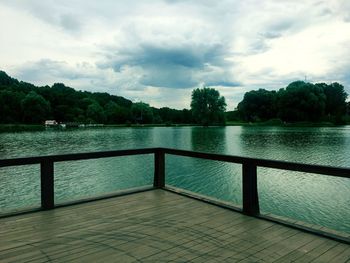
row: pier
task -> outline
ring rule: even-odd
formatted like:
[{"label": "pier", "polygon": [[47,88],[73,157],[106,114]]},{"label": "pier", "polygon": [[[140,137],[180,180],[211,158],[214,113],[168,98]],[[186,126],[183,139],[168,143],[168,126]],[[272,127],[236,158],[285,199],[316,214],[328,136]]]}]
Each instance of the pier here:
[{"label": "pier", "polygon": [[[25,211],[0,218],[0,262],[182,262],[350,262],[349,234],[340,235],[322,230],[265,215],[260,213],[257,183],[257,167],[264,167],[350,178],[350,169],[267,160],[162,148],[141,149],[45,156],[0,160],[0,167],[34,164],[41,164],[41,206],[34,211]],[[154,181],[153,185],[64,204],[55,204],[54,195],[54,163],[58,162],[132,155],[149,154],[154,155]],[[243,202],[242,207],[236,207],[223,202],[171,187],[166,184],[165,161],[167,155],[175,155],[242,164]]]}]

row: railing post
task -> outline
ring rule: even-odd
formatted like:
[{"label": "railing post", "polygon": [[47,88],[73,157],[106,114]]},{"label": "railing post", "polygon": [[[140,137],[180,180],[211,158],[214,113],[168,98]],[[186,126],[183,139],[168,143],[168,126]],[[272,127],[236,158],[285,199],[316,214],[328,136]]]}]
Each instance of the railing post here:
[{"label": "railing post", "polygon": [[259,204],[258,192],[257,185],[257,166],[251,162],[247,162],[242,164],[242,174],[243,196],[243,213],[247,215],[257,215],[260,213]]},{"label": "railing post", "polygon": [[47,210],[55,208],[54,207],[54,165],[53,161],[45,160],[41,162],[41,206],[43,210]]},{"label": "railing post", "polygon": [[154,182],[153,186],[156,188],[163,188],[165,185],[165,155],[164,150],[160,149],[156,149],[154,155]]}]

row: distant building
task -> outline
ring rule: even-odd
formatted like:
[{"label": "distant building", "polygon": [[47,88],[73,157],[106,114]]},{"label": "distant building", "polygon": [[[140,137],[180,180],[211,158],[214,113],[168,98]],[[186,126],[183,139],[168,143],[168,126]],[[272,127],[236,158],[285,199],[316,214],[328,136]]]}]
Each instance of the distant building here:
[{"label": "distant building", "polygon": [[45,122],[45,126],[48,127],[56,126],[59,124],[55,121],[57,120],[46,120]]}]

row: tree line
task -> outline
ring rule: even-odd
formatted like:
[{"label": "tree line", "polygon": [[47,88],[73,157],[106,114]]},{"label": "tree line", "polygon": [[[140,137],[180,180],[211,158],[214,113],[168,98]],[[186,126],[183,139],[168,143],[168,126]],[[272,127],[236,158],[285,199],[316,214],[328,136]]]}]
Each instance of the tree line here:
[{"label": "tree line", "polygon": [[61,122],[115,124],[197,124],[205,126],[210,125],[223,125],[226,121],[261,122],[272,120],[291,123],[296,122],[331,122],[337,124],[349,123],[350,103],[346,102],[347,94],[340,83],[318,83],[314,84],[301,81],[292,82],[288,86],[277,91],[271,91],[263,89],[249,91],[245,93],[243,99],[234,111],[226,112],[226,104],[225,99],[217,90],[207,87],[193,89],[191,99],[191,109],[176,110],[167,107],[155,108],[144,102],[133,102],[123,97],[99,92],[77,91],[58,82],[51,86],[38,87],[32,84],[9,77],[4,71],[0,71],[0,124],[41,124],[46,120],[52,119]]},{"label": "tree line", "polygon": [[296,81],[289,84],[288,86],[277,91],[269,91],[264,89],[254,90],[245,93],[243,100],[237,105],[237,111],[231,113],[231,117],[249,122],[254,122],[265,121],[273,119],[278,119],[284,122],[319,122],[324,121],[336,124],[342,124],[346,122],[346,117],[349,113],[350,108],[350,104],[346,102],[347,94],[341,84],[335,82],[330,84],[322,83],[313,84],[302,81]]},{"label": "tree line", "polygon": [[5,124],[41,124],[46,120],[53,119],[59,122],[118,124],[138,123],[142,124],[155,123],[159,124],[186,123],[193,123],[192,113],[189,109],[178,110],[165,107],[159,109],[142,102],[135,103],[123,97],[97,92],[77,91],[60,83],[56,83],[51,86],[38,87],[32,84],[9,77],[4,71],[0,71],[0,123]]}]

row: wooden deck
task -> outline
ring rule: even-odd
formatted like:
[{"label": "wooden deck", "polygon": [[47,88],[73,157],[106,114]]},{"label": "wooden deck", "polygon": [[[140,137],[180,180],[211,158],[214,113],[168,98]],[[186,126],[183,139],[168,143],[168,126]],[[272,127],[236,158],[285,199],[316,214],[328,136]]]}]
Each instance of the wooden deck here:
[{"label": "wooden deck", "polygon": [[163,190],[155,190],[40,212],[0,219],[0,262],[338,262],[350,262],[350,246],[341,243],[267,221],[253,218],[225,209]]}]

